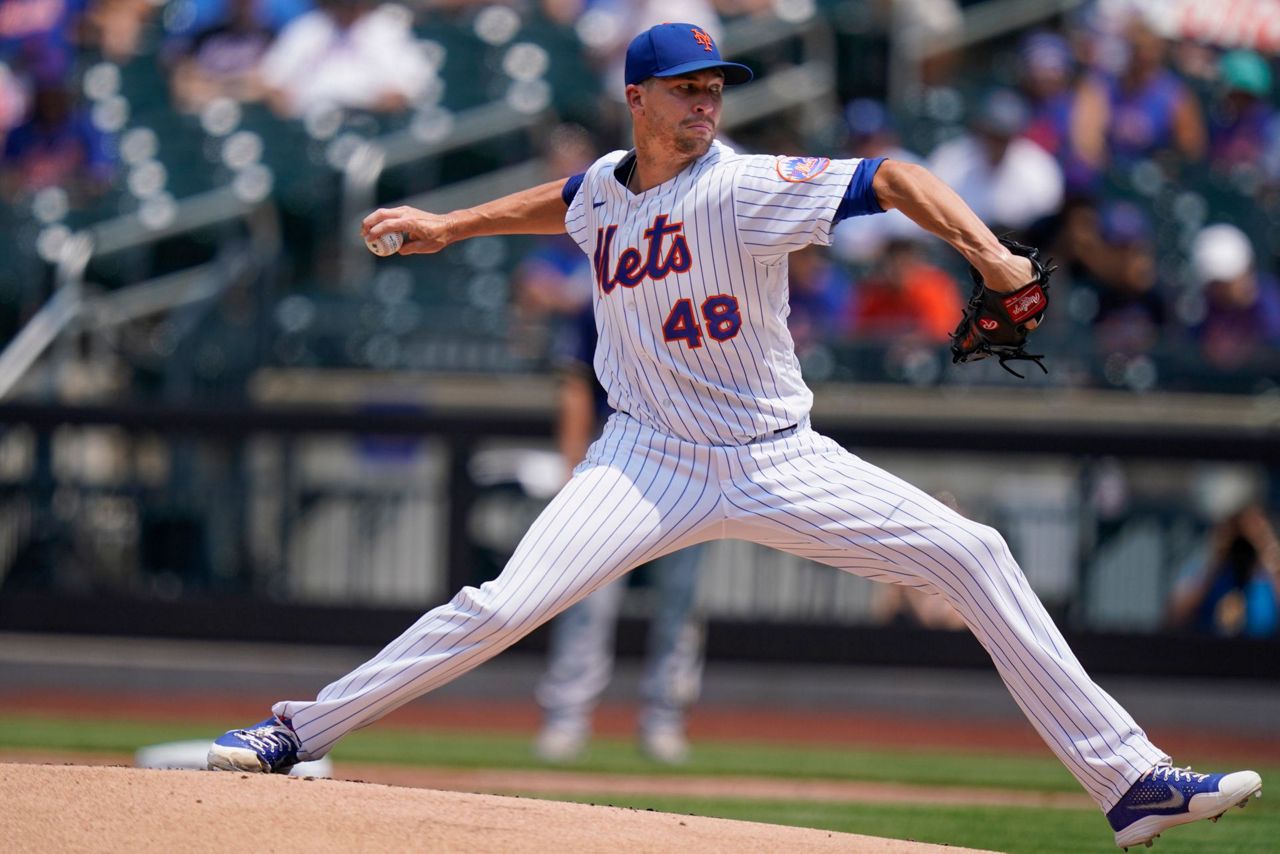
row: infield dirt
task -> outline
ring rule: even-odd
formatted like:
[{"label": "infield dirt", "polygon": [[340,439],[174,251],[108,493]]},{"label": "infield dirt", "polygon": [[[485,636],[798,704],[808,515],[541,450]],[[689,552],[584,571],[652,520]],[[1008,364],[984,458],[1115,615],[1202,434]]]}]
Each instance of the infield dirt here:
[{"label": "infield dirt", "polygon": [[468,794],[343,781],[276,776],[65,765],[0,764],[0,837],[11,852],[113,851],[198,853],[207,851],[306,852],[396,851],[435,852],[692,852],[730,852],[783,851],[909,854],[920,852],[970,852],[974,850],[792,827],[523,798]]}]

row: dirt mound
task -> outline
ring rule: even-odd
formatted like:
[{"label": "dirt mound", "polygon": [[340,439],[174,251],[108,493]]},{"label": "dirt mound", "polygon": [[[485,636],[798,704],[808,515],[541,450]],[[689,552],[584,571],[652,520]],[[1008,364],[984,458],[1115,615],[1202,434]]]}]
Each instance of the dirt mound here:
[{"label": "dirt mound", "polygon": [[972,850],[782,826],[528,799],[401,788],[375,784],[256,775],[102,767],[0,764],[0,836],[12,852],[76,851],[183,852],[187,854],[228,850],[333,852],[366,851],[494,852],[718,852],[769,851],[842,852],[959,852]]}]

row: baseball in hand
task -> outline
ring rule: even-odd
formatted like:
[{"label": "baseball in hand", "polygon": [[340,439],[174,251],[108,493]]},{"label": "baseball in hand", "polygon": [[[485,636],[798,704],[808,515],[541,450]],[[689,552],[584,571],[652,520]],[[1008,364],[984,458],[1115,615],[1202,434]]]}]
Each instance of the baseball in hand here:
[{"label": "baseball in hand", "polygon": [[390,232],[375,240],[366,240],[366,247],[374,254],[380,256],[388,256],[397,253],[403,243],[403,234],[398,232]]}]

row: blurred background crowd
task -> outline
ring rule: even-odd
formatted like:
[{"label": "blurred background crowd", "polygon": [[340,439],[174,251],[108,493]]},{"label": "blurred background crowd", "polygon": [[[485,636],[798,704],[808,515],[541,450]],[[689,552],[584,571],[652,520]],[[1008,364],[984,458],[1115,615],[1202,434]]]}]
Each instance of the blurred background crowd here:
[{"label": "blurred background crowd", "polygon": [[[619,65],[629,37],[654,22],[689,19],[706,27],[730,58],[753,65],[759,81],[728,95],[723,136],[741,151],[847,157],[885,156],[927,164],[996,229],[1041,247],[1058,265],[1047,324],[1034,339],[1051,368],[1021,388],[1112,390],[1139,400],[1179,391],[1265,402],[1280,394],[1280,100],[1274,82],[1280,2],[1265,0],[680,0],[2,0],[0,21],[0,396],[65,403],[199,403],[232,408],[287,396],[326,401],[356,376],[408,376],[423,389],[439,376],[548,375],[561,337],[591,297],[590,263],[567,238],[477,240],[432,257],[372,259],[358,239],[357,222],[373,206],[404,203],[441,211],[578,171],[602,152],[629,145]],[[1062,610],[1092,602],[1089,626],[1207,625],[1223,616],[1202,603],[1246,589],[1272,616],[1235,617],[1234,629],[1275,633],[1274,476],[1248,471],[1249,488],[1184,522],[1191,495],[1236,480],[1187,471],[1175,488],[1106,462],[1045,473],[1040,492],[959,496],[967,512],[1008,521],[1007,534],[1039,557],[1035,586]],[[335,519],[306,484],[272,484],[269,499],[243,498],[261,463],[253,450],[220,455],[86,436],[62,471],[96,471],[101,493],[58,491],[59,443],[6,434],[0,469],[15,484],[46,480],[54,519],[95,534],[80,567],[119,547],[170,585],[256,586],[282,566],[332,564],[334,576],[389,548],[388,532],[326,550]],[[790,325],[808,381],[868,388],[997,388],[1020,382],[988,364],[952,369],[946,343],[971,285],[957,255],[894,213],[843,222],[832,242],[791,256]],[[363,442],[352,470],[317,462],[310,481],[339,480],[347,498],[401,463],[405,478],[434,470],[431,456],[402,443]],[[27,513],[0,525],[0,564],[68,565],[47,555],[59,536]],[[405,489],[404,549],[429,563],[442,547],[421,531],[440,496]],[[1152,574],[1126,596],[1155,602],[1135,617],[1112,593],[1142,547]],[[312,574],[272,583],[297,596],[342,598],[352,586]],[[852,609],[928,620],[910,603],[857,597]],[[1154,535],[1134,513],[1155,495],[1184,506],[1182,517],[1156,507]],[[445,588],[392,581],[378,596],[403,601]],[[148,483],[171,497],[162,510],[134,512]],[[1228,564],[1245,581],[1223,587],[1204,572]],[[800,595],[839,609],[824,587],[804,581]],[[468,530],[477,542],[489,534],[509,504]],[[402,406],[350,394],[360,406]],[[196,553],[200,569],[173,568]],[[52,584],[37,572],[21,584]]]},{"label": "blurred background crowd", "polygon": [[[567,241],[507,242],[460,262],[381,267],[336,262],[357,202],[386,203],[536,157],[551,177],[577,171],[600,152],[627,144],[619,66],[629,33],[675,15],[704,22],[734,52],[734,32],[751,34],[739,56],[769,74],[825,62],[830,79],[788,78],[793,109],[728,118],[728,140],[748,151],[891,157],[927,163],[997,229],[1041,245],[1061,266],[1044,347],[1055,356],[1052,384],[1265,392],[1280,370],[1280,288],[1273,274],[1279,211],[1280,137],[1270,49],[1246,27],[1206,26],[1195,3],[1155,4],[1130,0],[1042,3],[1038,19],[966,42],[962,4],[949,0],[818,2],[811,0],[728,0],[682,3],[574,0],[382,3],[370,0],[7,0],[0,8],[0,178],[9,262],[0,276],[0,329],[7,339],[49,298],[75,232],[113,219],[137,227],[114,257],[95,257],[87,279],[105,288],[163,274],[232,238],[187,230],[185,242],[164,239],[199,208],[180,203],[228,187],[246,204],[271,198],[283,213],[284,239],[267,295],[143,342],[120,342],[114,387],[147,393],[148,368],[179,350],[206,354],[192,369],[199,384],[233,389],[263,363],[466,369],[421,344],[436,324],[504,345],[500,359],[536,369],[560,323],[589,299],[588,266]],[[804,253],[793,262],[792,325],[810,378],[943,383],[942,349],[969,285],[955,255],[895,214],[842,224],[831,247]],[[495,118],[466,144],[442,146],[463,116],[495,104],[537,119],[522,127]],[[327,330],[324,319],[353,311],[385,314],[382,322]],[[362,168],[377,172],[363,198],[351,190]],[[259,315],[250,347],[240,346],[250,314]]]}]

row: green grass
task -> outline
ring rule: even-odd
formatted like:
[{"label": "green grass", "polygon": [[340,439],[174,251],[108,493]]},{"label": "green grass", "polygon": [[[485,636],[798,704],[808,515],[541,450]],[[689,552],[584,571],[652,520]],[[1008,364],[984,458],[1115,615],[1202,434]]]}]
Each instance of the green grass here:
[{"label": "green grass", "polygon": [[[818,803],[782,801],[764,802],[740,800],[611,796],[597,799],[572,798],[576,801],[814,828],[993,850],[1018,854],[1088,854],[1092,852],[1117,853],[1109,826],[1101,815],[1091,810],[1036,809],[960,806],[924,806]],[[1152,854],[1259,854],[1276,851],[1280,833],[1280,810],[1266,808],[1260,800],[1244,810],[1234,810],[1216,826],[1204,820],[1161,836]],[[1140,846],[1130,852],[1146,851]]]},{"label": "green grass", "polygon": [[[947,754],[908,750],[734,742],[697,742],[690,762],[677,768],[659,768],[641,755],[630,741],[597,739],[586,758],[567,767],[578,771],[620,773],[655,773],[700,776],[736,775],[916,783],[921,785],[1014,787],[1042,791],[1079,791],[1078,785],[1054,758],[999,755]],[[545,768],[531,753],[530,739],[522,736],[368,730],[351,735],[334,753],[336,759],[465,767]]]},{"label": "green grass", "polygon": [[[755,742],[696,742],[690,763],[676,768],[659,767],[643,757],[629,740],[596,739],[585,759],[564,767],[585,772],[715,776],[734,775],[908,783],[922,785],[1002,788],[1052,792],[1080,792],[1079,786],[1047,749],[1040,755],[981,754],[908,749],[881,749],[838,746],[786,745]],[[344,740],[332,754],[337,761],[403,764],[458,768],[547,768],[532,755],[530,738],[520,734],[383,727],[356,732]],[[21,715],[0,715],[0,746],[7,747],[118,752],[131,752],[142,746],[171,740],[211,738],[225,729],[225,722],[153,723]],[[1208,768],[1224,765],[1212,757],[1178,757]],[[1252,766],[1266,777],[1280,778],[1280,766]]]},{"label": "green grass", "polygon": [[[1007,787],[1044,791],[1079,791],[1077,784],[1049,754],[1039,757],[934,753],[921,751],[749,743],[697,742],[690,763],[674,769],[657,766],[643,757],[629,740],[596,739],[587,757],[567,768],[585,772],[652,774],[656,772],[695,776],[739,775],[915,783],[923,785]],[[333,753],[334,760],[461,768],[546,768],[532,754],[530,737],[513,734],[376,728],[351,734]],[[47,716],[0,716],[0,746],[130,753],[143,745],[190,738],[210,738],[226,727],[220,724],[162,724],[51,718]]]},{"label": "green grass", "polygon": [[99,752],[131,752],[142,746],[169,741],[208,737],[216,733],[216,727],[197,723],[172,724],[127,722],[76,717],[59,718],[50,716],[0,715],[0,747]]},{"label": "green grass", "polygon": [[[648,763],[629,741],[600,739],[593,743],[589,756],[567,767],[574,771],[641,774],[732,775],[906,783],[920,785],[1001,788],[1019,791],[1080,792],[1076,783],[1050,754],[1022,756],[754,743],[697,742],[691,763],[674,770]],[[1115,851],[1104,819],[1094,810],[852,804],[604,795],[574,800],[920,840],[1012,852],[1068,852]],[[531,754],[530,738],[515,734],[436,731],[387,727],[361,731],[345,739],[333,755],[338,761],[471,768],[545,769]],[[210,738],[225,728],[225,721],[165,724],[0,714],[0,747],[129,753],[141,746],[172,740]],[[1158,854],[1280,851],[1280,811],[1264,798],[1243,811],[1235,810],[1218,826],[1201,821],[1160,839]],[[1178,757],[1182,761],[1221,771],[1233,767],[1209,757]],[[1280,766],[1254,766],[1265,778],[1280,779]]]}]

